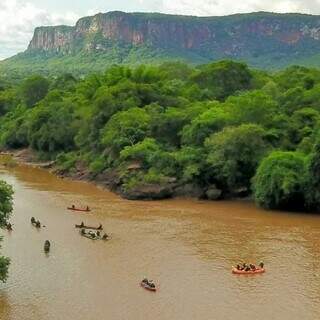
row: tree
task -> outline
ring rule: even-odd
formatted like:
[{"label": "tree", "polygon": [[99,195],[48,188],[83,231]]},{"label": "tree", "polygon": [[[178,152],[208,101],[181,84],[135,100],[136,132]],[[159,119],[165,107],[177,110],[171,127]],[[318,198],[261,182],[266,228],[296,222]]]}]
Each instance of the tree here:
[{"label": "tree", "polygon": [[185,126],[182,131],[182,140],[183,144],[190,145],[195,145],[199,146],[203,144],[204,140],[208,137],[213,133],[220,131],[226,125],[231,122],[231,118],[230,113],[223,109],[219,103],[215,103],[210,108],[193,119],[190,124]]},{"label": "tree", "polygon": [[214,177],[219,183],[222,186],[232,191],[242,187],[250,188],[250,181],[253,176],[260,161],[265,154],[268,148],[268,146],[264,139],[266,132],[262,127],[252,124],[244,124],[238,127],[228,127],[223,130],[222,131],[212,135],[204,142],[208,152],[207,162]]},{"label": "tree", "polygon": [[143,109],[139,108],[132,108],[126,111],[122,111],[117,113],[113,116],[111,118],[104,128],[102,135],[102,142],[104,146],[112,149],[115,153],[119,153],[124,147],[128,146],[132,146],[137,143],[141,141],[146,137],[149,130],[150,122],[150,117],[148,113]]},{"label": "tree", "polygon": [[51,103],[49,108],[46,106],[38,106],[34,109],[30,120],[28,136],[30,144],[35,150],[51,153],[56,153],[60,151],[69,151],[73,149],[76,130],[74,123],[73,111],[70,105],[65,102]]},{"label": "tree", "polygon": [[32,76],[24,81],[21,87],[21,91],[22,99],[27,106],[30,107],[34,106],[34,105],[40,101],[47,95],[49,88],[50,83],[47,79],[41,76]]},{"label": "tree", "polygon": [[[13,208],[13,191],[12,187],[5,182],[0,180],[0,227],[4,227],[6,224],[12,212]],[[5,282],[8,276],[8,269],[10,262],[10,258],[0,257],[0,281]]]},{"label": "tree", "polygon": [[304,208],[304,183],[305,161],[304,155],[296,152],[287,152],[275,151],[263,160],[260,165],[254,178],[254,197],[257,204],[265,208],[270,209],[297,210]]},{"label": "tree", "polygon": [[201,86],[201,87],[209,90],[210,97],[222,100],[238,91],[247,90],[251,87],[252,74],[249,69],[245,64],[227,60],[202,66],[199,71],[198,71],[190,78]]},{"label": "tree", "polygon": [[308,209],[318,211],[320,210],[320,139],[319,137],[314,145],[313,150],[311,154],[308,159],[307,164],[305,184],[305,190],[306,204]]},{"label": "tree", "polygon": [[278,107],[276,102],[268,95],[259,90],[251,91],[238,96],[233,96],[228,98],[226,102],[226,108],[230,113],[234,123],[238,124],[247,123],[254,123],[259,124],[263,126],[270,126],[273,118],[278,111]]}]

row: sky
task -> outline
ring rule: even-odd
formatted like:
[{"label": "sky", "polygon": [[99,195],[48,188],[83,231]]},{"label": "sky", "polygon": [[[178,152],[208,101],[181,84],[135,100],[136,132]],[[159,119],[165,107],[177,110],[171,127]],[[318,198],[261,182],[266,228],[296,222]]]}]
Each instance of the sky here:
[{"label": "sky", "polygon": [[0,0],[0,60],[25,50],[32,36],[35,27],[45,25],[56,25],[61,24],[74,25],[77,20],[81,17],[98,13],[119,10],[129,12],[156,12],[205,16],[212,16],[259,11],[286,12],[297,12],[315,14],[320,14],[320,0],[243,0],[239,1],[235,0],[72,0]]}]

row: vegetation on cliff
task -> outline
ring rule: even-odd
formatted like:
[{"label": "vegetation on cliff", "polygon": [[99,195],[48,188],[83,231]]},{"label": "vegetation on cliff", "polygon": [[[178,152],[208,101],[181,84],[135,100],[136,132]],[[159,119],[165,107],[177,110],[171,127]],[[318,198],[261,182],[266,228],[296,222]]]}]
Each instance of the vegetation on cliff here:
[{"label": "vegetation on cliff", "polygon": [[80,19],[75,26],[63,26],[41,27],[35,29],[34,35],[26,51],[0,63],[0,70],[7,73],[15,72],[28,74],[33,71],[44,75],[57,74],[61,72],[69,72],[77,75],[81,75],[99,71],[113,64],[122,64],[135,65],[143,63],[159,64],[165,61],[177,60],[193,64],[200,64],[223,59],[232,59],[245,62],[254,67],[264,68],[268,70],[283,68],[293,64],[312,66],[319,66],[320,37],[319,22],[319,16],[300,14],[282,14],[261,12],[220,17],[200,17],[147,13],[108,12]]},{"label": "vegetation on cliff", "polygon": [[182,63],[165,63],[159,66],[143,65],[135,68],[124,66],[112,66],[102,73],[94,73],[80,80],[69,74],[62,74],[58,77],[32,76],[20,82],[3,80],[0,93],[0,144],[6,149],[30,147],[42,158],[56,160],[60,173],[92,178],[108,185],[129,198],[160,198],[178,195],[190,195],[211,199],[253,195],[259,205],[268,208],[320,210],[319,182],[319,168],[320,70],[301,67],[291,67],[275,74],[250,69],[244,64],[231,61],[222,61],[194,68]]}]

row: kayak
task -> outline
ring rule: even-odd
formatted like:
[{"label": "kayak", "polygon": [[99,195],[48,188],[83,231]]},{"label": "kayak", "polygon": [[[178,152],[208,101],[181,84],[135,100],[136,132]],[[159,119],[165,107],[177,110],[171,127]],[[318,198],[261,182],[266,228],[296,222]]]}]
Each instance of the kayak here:
[{"label": "kayak", "polygon": [[76,224],[75,227],[76,228],[86,229],[97,230],[103,230],[103,227],[92,227],[83,225],[79,224],[81,225]]},{"label": "kayak", "polygon": [[232,269],[232,273],[235,274],[260,274],[265,272],[265,269],[263,268],[257,268],[255,271],[251,270],[250,271],[238,270],[237,268],[233,267]]},{"label": "kayak", "polygon": [[89,212],[92,211],[88,208],[84,209],[79,208],[67,207],[68,210],[76,211],[83,212]]},{"label": "kayak", "polygon": [[154,287],[152,287],[148,284],[142,281],[141,281],[140,285],[147,290],[154,292],[156,292],[157,289]]}]

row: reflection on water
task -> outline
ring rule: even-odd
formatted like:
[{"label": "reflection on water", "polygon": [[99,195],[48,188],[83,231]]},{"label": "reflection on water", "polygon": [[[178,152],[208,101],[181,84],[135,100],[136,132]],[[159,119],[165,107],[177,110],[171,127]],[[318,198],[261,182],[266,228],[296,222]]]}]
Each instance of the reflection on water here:
[{"label": "reflection on water", "polygon": [[[95,319],[171,319],[254,319],[320,319],[320,217],[314,216],[263,211],[246,202],[210,202],[186,200],[174,200],[151,202],[131,202],[89,184],[59,179],[45,171],[26,167],[17,167],[9,171],[3,170],[0,177],[14,185],[15,192],[14,232],[0,232],[5,236],[3,252],[12,258],[9,282],[0,286],[0,319],[20,320]],[[90,225],[102,223],[113,238],[110,242],[95,242],[81,237],[73,225],[82,221]],[[232,275],[230,271],[231,265],[241,261],[257,262],[261,259],[266,263],[267,274],[250,277]],[[156,295],[139,288],[139,280],[145,276],[153,278],[161,286]],[[64,208],[73,203],[80,206],[88,205],[94,209],[94,214],[69,212]],[[38,231],[30,225],[30,216],[38,218],[47,227]],[[46,239],[50,240],[52,245],[49,257],[43,254],[43,244]]]}]

